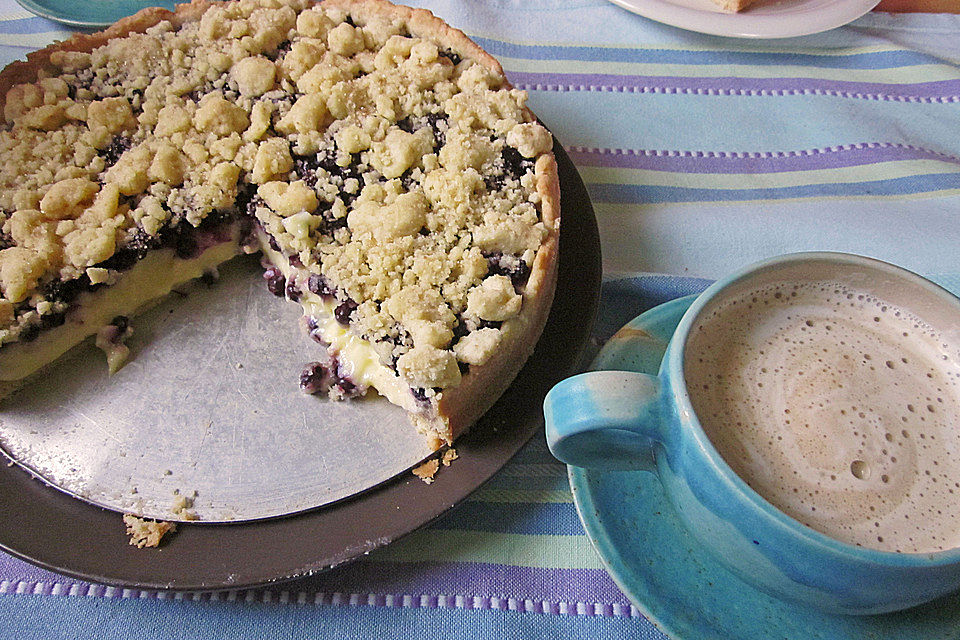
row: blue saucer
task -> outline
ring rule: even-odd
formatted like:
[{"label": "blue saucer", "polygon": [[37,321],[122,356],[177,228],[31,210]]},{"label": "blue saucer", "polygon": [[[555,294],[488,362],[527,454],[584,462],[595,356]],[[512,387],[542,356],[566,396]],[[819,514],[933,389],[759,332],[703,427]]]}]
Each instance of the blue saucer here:
[{"label": "blue saucer", "polygon": [[20,5],[35,14],[70,26],[85,28],[97,28],[107,26],[146,7],[157,6],[172,10],[175,4],[174,0],[93,0],[89,1],[67,0],[16,0]]},{"label": "blue saucer", "polygon": [[[666,499],[656,476],[645,472],[602,472],[569,466],[570,483],[579,516],[604,565],[618,585],[653,624],[675,639],[694,640],[720,638],[727,640],[818,639],[935,640],[960,638],[960,595],[951,596],[904,612],[873,616],[833,616],[800,605],[782,602],[762,593],[725,570],[682,527]],[[595,360],[592,368],[628,370],[656,374],[666,345],[679,321],[696,296],[686,296],[656,307],[628,323],[608,341]]]}]

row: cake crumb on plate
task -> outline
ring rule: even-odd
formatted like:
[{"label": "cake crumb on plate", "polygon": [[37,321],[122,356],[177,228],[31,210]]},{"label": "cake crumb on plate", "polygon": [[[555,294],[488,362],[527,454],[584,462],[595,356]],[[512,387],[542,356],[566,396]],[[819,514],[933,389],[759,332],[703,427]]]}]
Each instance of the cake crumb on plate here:
[{"label": "cake crumb on plate", "polygon": [[131,514],[123,514],[123,521],[126,527],[127,534],[131,536],[129,544],[139,548],[152,547],[158,547],[163,537],[168,533],[177,530],[174,523],[162,521],[157,521],[140,518]]},{"label": "cake crumb on plate", "polygon": [[439,461],[436,459],[432,459],[412,469],[413,474],[427,484],[433,483],[434,477],[438,470],[440,465]]}]

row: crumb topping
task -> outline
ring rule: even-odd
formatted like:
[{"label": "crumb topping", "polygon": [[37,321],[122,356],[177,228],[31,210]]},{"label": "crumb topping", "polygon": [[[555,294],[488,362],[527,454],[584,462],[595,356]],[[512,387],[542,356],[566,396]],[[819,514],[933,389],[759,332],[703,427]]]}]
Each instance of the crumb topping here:
[{"label": "crumb topping", "polygon": [[[501,327],[521,312],[526,281],[538,249],[550,231],[541,219],[535,160],[552,149],[552,136],[523,108],[527,96],[465,52],[455,52],[405,22],[401,14],[313,6],[304,0],[241,0],[212,6],[197,20],[177,26],[165,20],[141,33],[111,40],[90,53],[60,51],[50,58],[60,71],[11,88],[6,94],[0,136],[0,344],[31,339],[42,329],[62,323],[78,294],[111,284],[149,250],[165,248],[188,260],[218,227],[245,218],[262,228],[286,259],[322,279],[350,328],[375,345],[383,361],[426,397],[458,384],[465,369],[486,362],[499,343]],[[307,291],[309,277],[296,285]]]}]

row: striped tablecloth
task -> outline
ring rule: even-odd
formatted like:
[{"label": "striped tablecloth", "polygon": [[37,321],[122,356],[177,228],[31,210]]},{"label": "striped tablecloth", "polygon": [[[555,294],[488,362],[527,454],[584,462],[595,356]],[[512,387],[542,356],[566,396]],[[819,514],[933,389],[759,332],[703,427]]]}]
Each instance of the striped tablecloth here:
[{"label": "striped tablecloth", "polygon": [[[823,34],[778,41],[746,41],[694,34],[650,22],[601,0],[432,0],[419,2],[466,31],[501,60],[515,85],[531,92],[530,105],[565,144],[587,184],[599,218],[607,279],[655,273],[606,286],[598,329],[601,338],[648,305],[703,287],[704,281],[766,256],[801,249],[845,250],[877,256],[927,274],[957,290],[960,279],[960,16],[869,14],[849,26]],[[486,486],[437,523],[344,569],[270,589],[212,594],[173,594],[117,589],[70,580],[0,554],[0,638],[72,638],[90,635],[112,638],[222,637],[227,638],[663,638],[607,577],[577,518],[564,473],[539,436]],[[68,33],[55,24],[28,14],[10,0],[0,0],[0,62],[5,63]]]}]

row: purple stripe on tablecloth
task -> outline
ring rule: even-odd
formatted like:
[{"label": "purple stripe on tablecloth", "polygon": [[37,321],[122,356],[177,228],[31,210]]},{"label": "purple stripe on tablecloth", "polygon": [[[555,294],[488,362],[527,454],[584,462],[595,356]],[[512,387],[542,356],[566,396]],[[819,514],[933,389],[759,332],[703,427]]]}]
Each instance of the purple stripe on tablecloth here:
[{"label": "purple stripe on tablecloth", "polygon": [[[253,591],[286,591],[311,601],[319,594],[404,594],[417,597],[445,595],[469,598],[495,598],[539,602],[560,602],[628,606],[629,602],[605,571],[598,569],[564,569],[534,568],[476,563],[389,563],[364,560],[329,572]],[[0,591],[7,593],[34,593],[38,595],[75,595],[105,597],[137,597],[142,598],[175,597],[171,594],[94,585],[42,570],[0,552]],[[262,595],[253,595],[254,600],[262,600]]]},{"label": "purple stripe on tablecloth", "polygon": [[774,95],[820,95],[891,101],[948,102],[960,102],[960,80],[949,80],[902,84],[828,80],[813,78],[682,77],[599,74],[573,74],[522,72],[508,72],[509,80],[520,89],[547,91],[616,91],[620,92],[755,96]]},{"label": "purple stripe on tablecloth", "polygon": [[641,612],[633,604],[616,602],[523,599],[497,596],[468,596],[457,594],[419,595],[405,593],[391,594],[347,592],[321,592],[311,593],[286,589],[281,585],[268,589],[209,592],[148,592],[80,583],[70,585],[21,582],[14,588],[8,583],[0,582],[0,598],[20,596],[24,597],[81,598],[85,600],[153,600],[216,603],[222,603],[216,615],[223,615],[224,608],[235,604],[310,605],[398,609],[447,609],[501,611],[560,616],[581,616],[595,618],[642,618]]},{"label": "purple stripe on tablecloth", "polygon": [[678,151],[586,148],[582,147],[567,147],[570,157],[578,166],[587,166],[692,173],[750,174],[830,169],[894,161],[919,160],[933,160],[960,165],[960,158],[909,145],[872,142],[828,148],[807,150],[746,153],[728,153],[704,151]]}]

